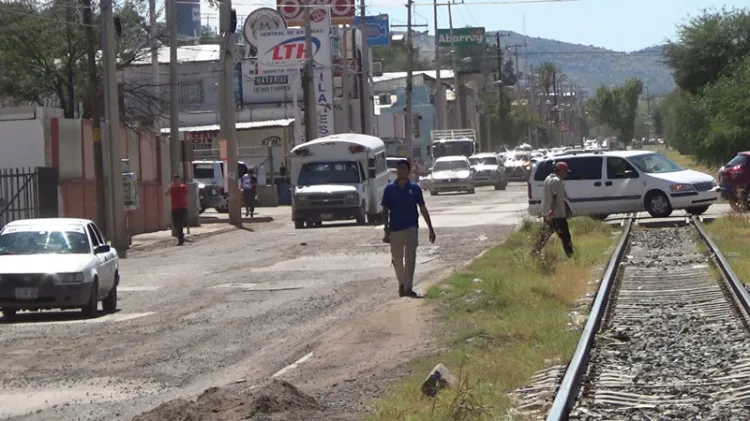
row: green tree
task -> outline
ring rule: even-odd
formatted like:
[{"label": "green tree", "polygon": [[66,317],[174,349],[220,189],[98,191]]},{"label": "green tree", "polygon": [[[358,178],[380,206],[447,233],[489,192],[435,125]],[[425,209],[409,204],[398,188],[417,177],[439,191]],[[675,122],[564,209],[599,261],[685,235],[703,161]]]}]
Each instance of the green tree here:
[{"label": "green tree", "polygon": [[666,62],[673,70],[676,84],[681,88],[693,94],[698,93],[701,89],[718,80],[727,67],[740,58],[750,53],[750,13],[747,9],[741,10],[730,10],[722,9],[718,11],[706,11],[700,16],[693,18],[686,24],[679,27],[677,41],[670,42],[665,49]]},{"label": "green tree", "polygon": [[615,87],[600,86],[597,90],[596,96],[589,101],[589,112],[595,121],[600,124],[608,126],[616,132],[620,141],[627,145],[632,141],[635,130],[635,123],[638,106],[638,100],[643,90],[643,83],[637,79],[631,79],[621,86]]},{"label": "green tree", "polygon": [[503,67],[502,76],[503,85],[508,86],[513,86],[517,83],[518,79],[518,75],[515,73],[515,69],[514,64],[512,59],[508,59],[505,63]]},{"label": "green tree", "polygon": [[[92,106],[102,107],[103,102],[92,105],[88,99],[95,97],[89,93],[94,92],[86,72],[86,54],[89,49],[84,30],[84,26],[80,24],[80,5],[72,0],[59,0],[51,3],[36,3],[21,1],[0,3],[0,61],[4,70],[0,73],[0,97],[6,97],[17,103],[28,103],[61,107],[66,118],[77,117],[78,103],[86,103],[87,111],[81,116],[87,118]],[[118,69],[148,56],[149,33],[144,17],[145,2],[126,1],[116,12],[120,30],[117,39],[117,57]],[[150,80],[130,82],[122,85],[120,91],[128,107],[120,112],[124,121],[138,118],[146,111],[153,115],[164,109],[165,101],[159,96]],[[97,34],[93,52],[101,50],[100,38]],[[98,82],[101,87],[101,66],[97,65]],[[94,15],[93,22],[100,23],[100,16]],[[99,100],[104,98],[99,88]]]},{"label": "green tree", "polygon": [[[407,63],[408,59],[407,50],[404,45],[398,44],[391,44],[393,45],[376,47],[372,48],[372,52],[373,62],[381,62],[383,72],[405,72],[407,69]],[[433,67],[431,62],[420,57],[418,48],[413,48],[413,57],[412,66],[413,70],[429,70]]]}]

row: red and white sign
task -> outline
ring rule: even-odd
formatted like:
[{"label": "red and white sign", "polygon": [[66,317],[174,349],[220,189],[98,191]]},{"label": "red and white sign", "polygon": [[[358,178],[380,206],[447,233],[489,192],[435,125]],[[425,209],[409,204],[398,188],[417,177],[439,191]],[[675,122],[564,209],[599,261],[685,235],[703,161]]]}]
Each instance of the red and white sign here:
[{"label": "red and white sign", "polygon": [[[354,18],[356,9],[354,0],[313,0],[312,4],[323,6],[322,9],[331,9],[331,24],[336,25],[350,25],[354,23]],[[285,18],[289,26],[303,26],[304,22],[304,10],[303,6],[307,3],[305,0],[277,0],[277,9],[281,15]],[[312,15],[316,14],[318,10],[314,10]],[[315,21],[314,15],[312,20]]]},{"label": "red and white sign", "polygon": [[[357,59],[351,58],[347,60],[349,76],[350,75],[359,73],[359,64]],[[334,76],[343,76],[343,72],[344,62],[341,58],[335,58],[334,61]]]}]

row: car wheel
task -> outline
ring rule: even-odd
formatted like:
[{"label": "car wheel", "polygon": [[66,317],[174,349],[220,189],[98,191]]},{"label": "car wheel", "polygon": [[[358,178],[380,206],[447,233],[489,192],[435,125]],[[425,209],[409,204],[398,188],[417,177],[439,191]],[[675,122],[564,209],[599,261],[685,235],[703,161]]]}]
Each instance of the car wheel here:
[{"label": "car wheel", "polygon": [[94,280],[93,284],[89,299],[86,305],[81,308],[84,317],[89,318],[93,318],[97,316],[98,308],[98,280]]},{"label": "car wheel", "polygon": [[295,229],[303,229],[305,224],[305,221],[301,219],[295,219],[294,222]]},{"label": "car wheel", "polygon": [[2,315],[5,320],[13,318],[16,315],[17,311],[16,309],[2,309]]},{"label": "car wheel", "polygon": [[214,208],[219,213],[229,213],[229,208],[228,197],[226,194],[222,196],[222,201],[220,206]]},{"label": "car wheel", "polygon": [[199,214],[201,214],[205,212],[206,210],[206,208],[205,207],[201,207],[199,211]]},{"label": "car wheel", "polygon": [[365,204],[363,203],[360,208],[359,214],[356,219],[356,223],[359,225],[365,225],[366,223],[366,217],[367,217],[366,213]]},{"label": "car wheel", "polygon": [[475,194],[475,189],[476,188],[472,187],[468,189],[467,193],[470,194]]},{"label": "car wheel", "polygon": [[736,199],[730,199],[729,204],[732,210],[736,212],[743,212],[744,210],[741,201],[740,201]]},{"label": "car wheel", "polygon": [[652,217],[659,218],[668,217],[672,212],[672,208],[668,198],[662,191],[652,191],[647,194],[645,200],[645,207],[647,211]]},{"label": "car wheel", "polygon": [[116,273],[115,276],[114,283],[113,287],[105,298],[102,303],[103,310],[107,313],[114,313],[117,309],[117,290],[119,282],[119,273]]},{"label": "car wheel", "polygon": [[373,225],[378,225],[378,224],[380,220],[380,215],[378,214],[372,214],[367,216],[367,220],[368,224]]},{"label": "car wheel", "polygon": [[691,215],[701,215],[705,213],[709,208],[709,206],[700,206],[698,207],[691,207],[686,209],[687,212]]},{"label": "car wheel", "polygon": [[322,221],[315,221],[314,224],[315,227],[321,227],[322,225]]},{"label": "car wheel", "polygon": [[433,196],[437,196],[438,194],[438,192],[434,190],[430,190],[430,195]]}]

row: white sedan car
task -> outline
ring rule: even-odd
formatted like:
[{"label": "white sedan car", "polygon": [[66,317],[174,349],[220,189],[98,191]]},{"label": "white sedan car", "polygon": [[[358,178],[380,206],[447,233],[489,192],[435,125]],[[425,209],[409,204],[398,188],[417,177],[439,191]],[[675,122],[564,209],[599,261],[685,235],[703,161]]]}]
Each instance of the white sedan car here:
[{"label": "white sedan car", "polygon": [[475,186],[474,175],[475,171],[466,157],[462,156],[445,156],[437,159],[432,167],[430,191],[430,195],[436,195],[442,192],[451,192],[462,191],[471,194],[475,194]]},{"label": "white sedan car", "polygon": [[119,281],[119,260],[117,251],[107,243],[98,227],[90,220],[80,219],[51,218],[47,219],[20,220],[9,223],[0,230],[0,308],[5,319],[12,317],[20,310],[65,309],[80,308],[86,317],[96,317],[98,310],[98,304],[101,300],[104,312],[114,312],[117,307],[117,289]]}]

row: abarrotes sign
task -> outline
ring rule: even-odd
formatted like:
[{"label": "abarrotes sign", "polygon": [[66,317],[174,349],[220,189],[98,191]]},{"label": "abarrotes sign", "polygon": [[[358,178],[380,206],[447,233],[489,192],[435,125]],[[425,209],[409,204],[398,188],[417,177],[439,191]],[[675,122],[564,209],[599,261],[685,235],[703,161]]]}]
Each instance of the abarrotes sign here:
[{"label": "abarrotes sign", "polygon": [[467,28],[454,28],[451,35],[451,29],[438,29],[437,33],[439,45],[441,47],[450,47],[454,45],[459,47],[484,45],[485,41],[485,28],[481,27],[471,27]]}]

